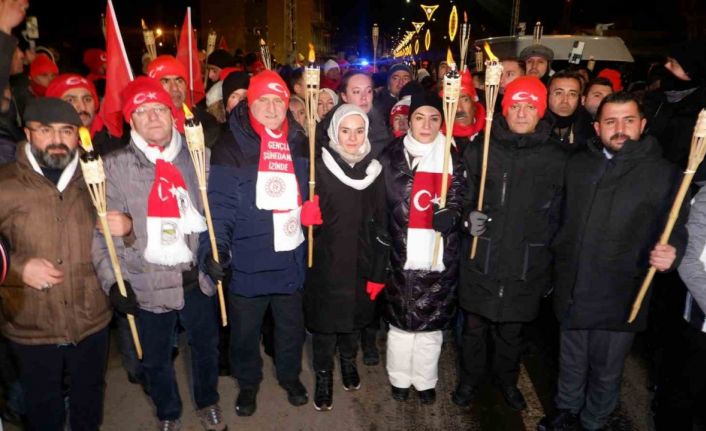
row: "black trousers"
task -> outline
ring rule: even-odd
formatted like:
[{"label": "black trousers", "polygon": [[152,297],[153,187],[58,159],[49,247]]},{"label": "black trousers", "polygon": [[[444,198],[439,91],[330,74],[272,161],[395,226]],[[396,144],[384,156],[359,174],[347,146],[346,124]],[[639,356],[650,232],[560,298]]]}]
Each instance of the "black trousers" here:
[{"label": "black trousers", "polygon": [[618,404],[620,393],[620,386],[625,360],[633,343],[635,333],[593,329],[583,330],[562,330],[560,332],[560,365],[555,402],[557,407],[580,415],[581,424],[586,430],[600,429],[605,426],[610,415]]},{"label": "black trousers", "polygon": [[464,322],[462,346],[461,383],[465,385],[477,385],[485,374],[489,359],[491,372],[495,383],[505,386],[516,386],[519,374],[519,361],[522,348],[522,323],[515,323],[493,322],[482,316],[469,312],[464,311]]},{"label": "black trousers", "polygon": [[329,371],[333,369],[333,358],[337,347],[342,358],[351,359],[355,359],[357,353],[358,341],[360,331],[355,331],[351,333],[313,333],[312,337],[313,357],[313,365],[315,371],[325,370]]},{"label": "black trousers", "polygon": [[706,333],[700,331],[683,321],[684,325],[681,334],[677,337],[678,345],[675,352],[671,352],[670,368],[666,371],[658,387],[657,396],[657,408],[655,422],[656,430],[691,430],[697,417],[703,425],[706,421],[706,413],[703,408],[706,404]]},{"label": "black trousers", "polygon": [[27,431],[60,431],[64,430],[65,408],[62,390],[65,373],[68,377],[70,382],[68,395],[69,399],[70,424],[72,431],[95,431],[99,429],[102,419],[105,380],[104,380],[109,340],[108,329],[105,328],[74,345],[25,345],[11,342],[11,348],[18,360],[20,371],[20,380],[25,394]]},{"label": "black trousers", "polygon": [[302,299],[302,293],[298,291],[289,295],[266,295],[254,297],[239,296],[229,292],[228,297],[231,320],[230,360],[232,373],[238,381],[241,388],[258,386],[262,379],[262,358],[260,352],[261,329],[266,310],[270,305],[274,322],[274,350],[277,359],[275,363],[277,379],[282,384],[297,380],[301,371],[302,352],[305,335]]}]

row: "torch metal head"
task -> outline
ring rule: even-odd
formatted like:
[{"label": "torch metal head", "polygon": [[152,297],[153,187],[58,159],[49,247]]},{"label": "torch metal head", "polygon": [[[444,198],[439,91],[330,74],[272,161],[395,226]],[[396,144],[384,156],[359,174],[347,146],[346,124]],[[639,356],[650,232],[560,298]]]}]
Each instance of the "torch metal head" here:
[{"label": "torch metal head", "polygon": [[485,72],[485,86],[499,85],[503,70],[503,66],[499,61],[495,60],[489,60],[485,62],[486,69]]},{"label": "torch metal head", "polygon": [[460,88],[461,76],[454,70],[452,70],[444,76],[443,87],[443,95],[444,103],[454,103],[458,102],[460,93]]}]

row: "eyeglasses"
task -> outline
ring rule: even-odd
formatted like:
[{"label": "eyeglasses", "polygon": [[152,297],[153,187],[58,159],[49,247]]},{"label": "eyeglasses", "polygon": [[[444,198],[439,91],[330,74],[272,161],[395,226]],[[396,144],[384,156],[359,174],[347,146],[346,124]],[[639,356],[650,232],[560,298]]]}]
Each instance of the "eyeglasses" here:
[{"label": "eyeglasses", "polygon": [[42,138],[46,138],[58,135],[62,138],[71,138],[75,136],[77,132],[75,128],[67,127],[58,128],[54,128],[49,126],[42,126],[35,128],[27,128],[31,131],[35,133]]},{"label": "eyeglasses", "polygon": [[145,107],[141,107],[137,108],[134,112],[138,117],[142,118],[152,113],[159,115],[163,115],[171,111],[169,107],[163,106],[156,106],[151,108]]}]

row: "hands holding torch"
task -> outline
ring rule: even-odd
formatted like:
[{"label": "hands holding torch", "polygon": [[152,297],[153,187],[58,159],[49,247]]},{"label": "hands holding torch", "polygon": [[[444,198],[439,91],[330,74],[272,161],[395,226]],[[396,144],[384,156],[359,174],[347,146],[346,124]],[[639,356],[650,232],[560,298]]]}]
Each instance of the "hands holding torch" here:
[{"label": "hands holding torch", "polygon": [[[112,236],[109,227],[107,217],[106,178],[102,160],[98,154],[94,151],[91,140],[90,132],[84,126],[79,129],[82,147],[86,152],[80,159],[80,164],[84,179],[88,187],[92,202],[96,210],[102,230],[120,295],[126,298],[128,296]],[[127,317],[138,359],[142,359],[143,355],[142,349],[138,334],[134,315],[127,313]]]},{"label": "hands holding torch", "polygon": [[[207,190],[205,142],[203,131],[203,127],[193,115],[185,103],[183,107],[186,119],[184,128],[187,144],[197,176],[198,183],[207,223],[209,236],[213,258],[215,262],[219,262],[218,250],[216,242],[211,213],[207,195]],[[227,326],[227,317],[222,282],[218,281],[216,286],[222,323],[223,326]]]},{"label": "hands holding torch", "polygon": [[[501,76],[503,71],[503,67],[498,58],[492,52],[486,41],[485,48],[489,58],[485,63],[486,69],[485,78],[486,116],[486,122],[484,134],[484,140],[481,175],[479,187],[477,210],[482,212],[484,197],[484,192],[487,175],[488,156],[493,117]],[[477,251],[478,237],[474,236],[471,249],[470,260],[474,259]]]},{"label": "hands holding torch", "polygon": [[[453,138],[453,125],[455,121],[461,86],[461,79],[460,75],[457,71],[450,49],[447,51],[447,62],[450,68],[448,73],[444,76],[443,87],[443,107],[446,131],[445,138],[445,147],[442,174],[441,195],[440,197],[439,208],[445,208],[446,204],[449,175],[449,164],[451,145]],[[435,237],[432,261],[432,268],[436,267],[441,243],[441,233],[437,232]]]},{"label": "hands holding torch", "polygon": [[[313,44],[309,44],[309,52],[308,57],[309,65],[305,67],[304,74],[304,79],[306,87],[306,97],[307,119],[309,146],[310,169],[309,176],[309,194],[310,200],[313,200],[315,193],[315,144],[316,118],[320,81],[320,69],[315,64],[315,53]],[[313,265],[313,226],[308,226],[308,266],[310,269]]]}]

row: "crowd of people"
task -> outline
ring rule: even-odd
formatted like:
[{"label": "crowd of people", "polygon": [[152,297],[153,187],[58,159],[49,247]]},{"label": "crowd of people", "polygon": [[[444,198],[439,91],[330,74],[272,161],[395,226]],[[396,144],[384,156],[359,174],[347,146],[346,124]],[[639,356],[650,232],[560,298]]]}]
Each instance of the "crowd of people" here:
[{"label": "crowd of people", "polygon": [[[549,47],[537,43],[502,61],[503,71],[493,120],[487,125],[482,71],[462,69],[460,96],[451,131],[445,125],[443,79],[452,70],[447,63],[393,63],[380,72],[331,58],[323,61],[315,130],[309,130],[303,69],[289,64],[268,71],[256,56],[217,49],[206,58],[207,95],[200,103],[190,103],[187,67],[171,54],[147,60],[140,75],[121,90],[124,131],[119,137],[105,126],[100,110],[105,84],[105,51],[87,49],[84,74],[61,71],[51,51],[40,53],[19,46],[11,31],[25,18],[26,0],[0,0],[0,183],[0,318],[2,375],[17,374],[5,387],[5,417],[23,421],[28,430],[90,430],[100,429],[110,333],[114,329],[128,378],[149,393],[161,431],[180,430],[183,410],[173,364],[177,335],[185,332],[190,350],[190,384],[197,415],[205,430],[227,430],[219,402],[218,376],[231,374],[237,382],[236,415],[255,415],[263,365],[261,344],[274,361],[277,381],[294,407],[312,403],[316,411],[330,411],[334,403],[333,373],[338,367],[345,391],[359,390],[358,349],[366,366],[380,365],[379,334],[386,332],[384,360],[391,398],[403,403],[415,395],[423,405],[435,403],[444,330],[453,333],[458,356],[457,385],[450,398],[461,408],[471,406],[480,387],[489,380],[513,410],[528,408],[518,384],[525,326],[539,317],[543,302],[553,303],[559,348],[555,408],[539,422],[538,430],[603,430],[619,401],[622,373],[636,333],[647,330],[654,341],[655,425],[658,430],[689,430],[702,419],[706,392],[706,199],[701,168],[667,245],[658,243],[688,159],[692,132],[700,110],[706,107],[706,46],[702,41],[676,44],[648,87],[631,86],[615,68],[564,67]],[[122,296],[103,232],[81,171],[79,127],[88,128],[106,173],[107,227],[115,245],[126,292]],[[210,240],[197,178],[185,140],[183,106],[187,106],[204,129],[208,169],[207,189],[216,247]],[[650,265],[660,273],[635,322],[627,322],[631,306]],[[300,381],[306,332],[312,334],[314,383]],[[216,283],[224,285],[229,326],[220,327]],[[483,141],[487,132],[490,142],[482,209],[476,207],[484,168]],[[126,316],[135,316],[143,357],[139,361]],[[315,178],[310,180],[308,134],[315,132]],[[313,229],[313,265],[307,265],[306,229]],[[444,149],[447,133],[454,137],[450,154]]]}]

